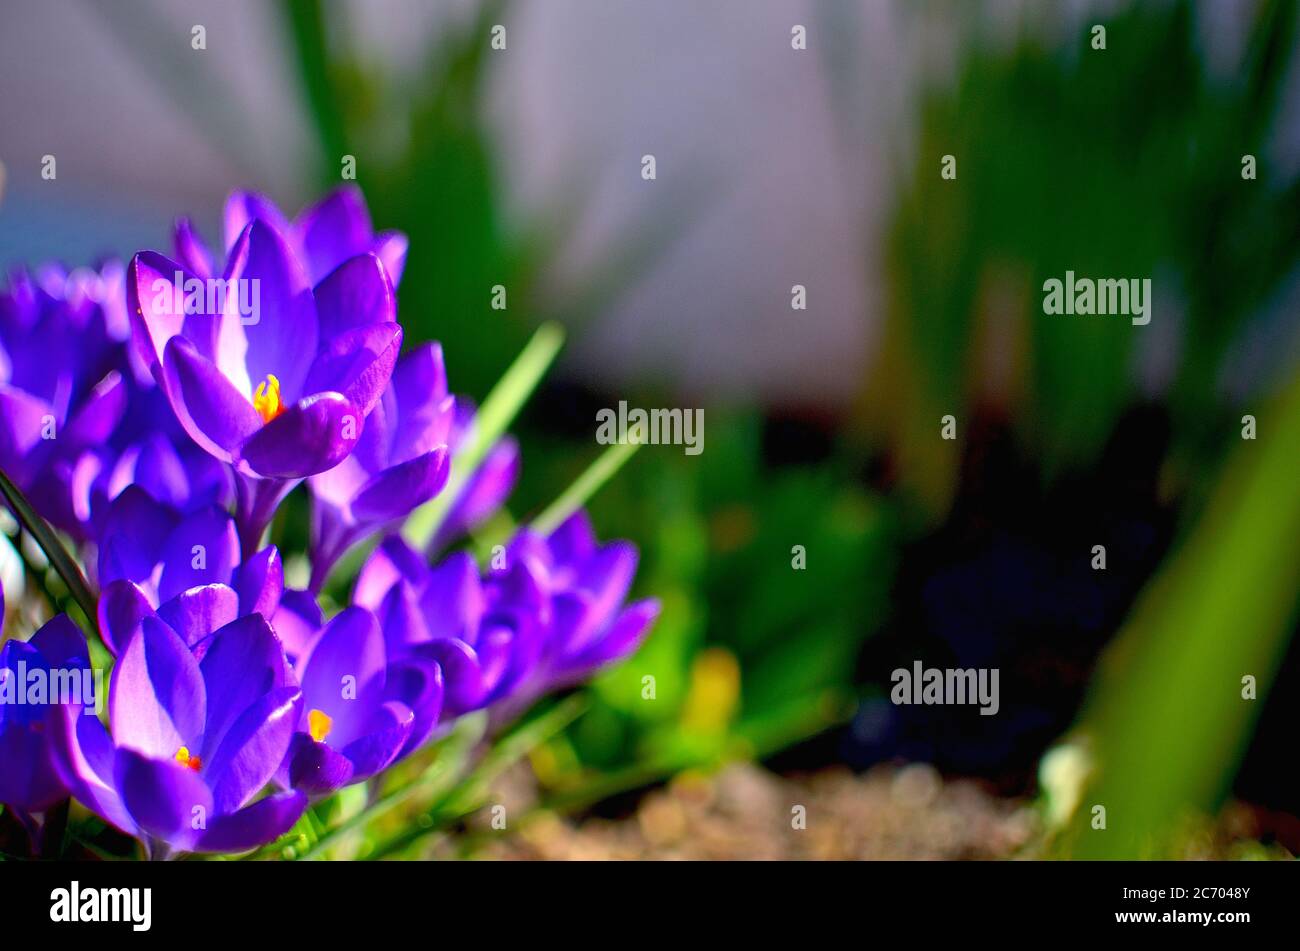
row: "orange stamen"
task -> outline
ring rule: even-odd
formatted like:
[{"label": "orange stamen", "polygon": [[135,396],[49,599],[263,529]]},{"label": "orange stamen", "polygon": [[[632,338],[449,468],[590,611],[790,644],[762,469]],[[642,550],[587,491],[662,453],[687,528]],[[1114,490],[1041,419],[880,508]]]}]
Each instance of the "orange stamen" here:
[{"label": "orange stamen", "polygon": [[285,411],[285,407],[281,401],[280,388],[280,382],[274,374],[268,374],[267,379],[259,384],[253,396],[253,406],[265,423],[269,423]]},{"label": "orange stamen", "polygon": [[323,742],[332,729],[332,718],[318,709],[309,710],[308,718],[309,732],[315,742]]}]

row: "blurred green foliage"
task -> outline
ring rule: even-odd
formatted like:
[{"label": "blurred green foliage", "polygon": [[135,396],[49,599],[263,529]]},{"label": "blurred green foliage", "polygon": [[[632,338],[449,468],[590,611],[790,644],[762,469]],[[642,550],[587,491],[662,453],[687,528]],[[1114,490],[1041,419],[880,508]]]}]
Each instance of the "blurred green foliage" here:
[{"label": "blurred green foliage", "polygon": [[[1250,732],[1294,627],[1300,583],[1300,493],[1296,488],[1296,447],[1300,446],[1300,377],[1258,417],[1264,434],[1256,441],[1242,441],[1220,478],[1208,509],[1180,550],[1145,591],[1128,624],[1109,649],[1079,729],[1093,772],[1078,809],[1061,840],[1062,853],[1079,858],[1166,858],[1177,852],[1174,838],[1184,823],[1212,813],[1222,804],[1246,748]],[[1093,805],[1106,807],[1106,827],[1093,828]]]},{"label": "blurred green foliage", "polygon": [[[1182,347],[1169,398],[1182,470],[1211,466],[1228,444],[1232,408],[1224,403],[1217,375],[1246,318],[1271,302],[1295,267],[1300,243],[1300,181],[1279,171],[1271,160],[1282,90],[1296,46],[1295,4],[1285,0],[1260,5],[1239,67],[1230,79],[1212,77],[1206,67],[1191,3],[1134,4],[1105,20],[1107,49],[1091,50],[1087,24],[1058,43],[1026,31],[1009,53],[977,43],[965,54],[954,85],[934,88],[922,99],[917,165],[899,199],[889,248],[894,291],[884,358],[868,389],[865,414],[899,446],[902,481],[938,517],[950,500],[957,462],[956,448],[933,439],[941,414],[966,419],[969,406],[983,398],[1006,408],[1050,475],[1092,458],[1138,390],[1141,339],[1153,339],[1160,348]],[[1138,333],[1124,318],[1043,317],[1042,283],[1069,270],[1081,277],[1153,277],[1155,322]],[[940,179],[940,159],[947,154],[957,158],[957,180]],[[1242,180],[1242,156],[1257,157],[1258,179]],[[885,421],[871,410],[882,403],[898,416]]]},{"label": "blurred green foliage", "polygon": [[[1182,502],[1184,540],[1142,596],[1098,674],[1076,737],[1090,767],[1059,854],[1086,858],[1176,855],[1175,832],[1188,818],[1211,813],[1223,802],[1245,749],[1259,701],[1242,700],[1242,676],[1253,675],[1263,698],[1295,620],[1300,529],[1294,468],[1300,396],[1293,375],[1285,397],[1271,403],[1268,382],[1256,380],[1245,405],[1234,405],[1221,381],[1227,360],[1252,318],[1277,303],[1300,264],[1300,181],[1274,164],[1284,83],[1293,71],[1298,32],[1295,2],[1271,0],[1245,12],[1250,27],[1240,62],[1220,76],[1208,69],[1193,4],[1181,2],[1132,5],[1105,19],[1106,49],[1091,49],[1091,21],[1057,43],[1026,32],[1007,53],[980,43],[967,50],[952,86],[935,87],[922,100],[917,164],[899,201],[890,247],[894,291],[884,355],[863,402],[869,432],[895,445],[903,497],[920,503],[929,525],[943,518],[955,491],[961,445],[937,440],[940,415],[952,412],[961,422],[988,408],[1008,418],[1047,479],[1088,466],[1126,408],[1163,390],[1174,436],[1162,488]],[[1124,317],[1047,317],[1042,311],[1042,283],[1069,270],[1082,277],[1152,277],[1156,291],[1151,325],[1134,328]],[[1169,363],[1171,380],[1142,383],[1144,360],[1154,355]],[[1259,442],[1241,440],[1241,413],[1259,416]],[[888,401],[892,421],[873,412],[886,388],[905,395]],[[1093,804],[1107,807],[1107,831],[1091,829]],[[943,155],[957,157],[957,180],[939,177]],[[1242,179],[1245,155],[1256,157],[1258,178]]]},{"label": "blurred green foliage", "polygon": [[[854,483],[836,463],[768,469],[762,461],[758,416],[710,420],[710,452],[692,460],[671,456],[646,459],[598,500],[594,513],[608,523],[625,522],[628,532],[659,520],[661,528],[645,545],[647,590],[670,592],[665,618],[643,656],[597,684],[598,696],[629,695],[617,680],[655,671],[660,688],[656,704],[621,704],[627,722],[651,727],[643,741],[652,752],[689,752],[693,731],[724,736],[726,726],[749,752],[770,753],[842,719],[851,708],[855,660],[862,642],[883,612],[892,572],[892,524],[888,508]],[[726,655],[735,659],[737,681],[730,723],[724,721],[728,693]],[[717,704],[692,704],[692,694],[716,694]],[[702,644],[726,653],[695,654]]]}]

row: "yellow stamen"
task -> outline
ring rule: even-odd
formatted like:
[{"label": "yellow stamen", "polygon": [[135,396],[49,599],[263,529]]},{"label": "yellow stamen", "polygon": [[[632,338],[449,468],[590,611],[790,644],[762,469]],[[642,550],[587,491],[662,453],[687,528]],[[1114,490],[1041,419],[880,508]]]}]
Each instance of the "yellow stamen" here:
[{"label": "yellow stamen", "polygon": [[332,729],[332,718],[318,709],[311,709],[308,715],[308,722],[310,734],[315,742],[323,742]]},{"label": "yellow stamen", "polygon": [[195,771],[201,770],[201,758],[197,756],[192,756],[187,747],[181,746],[176,754],[175,758],[177,762]]},{"label": "yellow stamen", "polygon": [[253,406],[266,424],[284,412],[285,408],[281,401],[279,380],[274,374],[268,374],[267,379],[258,385],[253,397]]}]

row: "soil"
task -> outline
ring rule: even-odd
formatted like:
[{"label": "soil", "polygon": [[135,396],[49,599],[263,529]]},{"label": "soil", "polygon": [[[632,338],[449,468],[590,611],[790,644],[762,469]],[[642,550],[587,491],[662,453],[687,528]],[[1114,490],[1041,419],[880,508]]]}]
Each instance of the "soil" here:
[{"label": "soil", "polygon": [[[880,766],[860,775],[839,767],[807,775],[781,776],[754,764],[736,763],[711,776],[690,772],[633,800],[626,813],[615,818],[592,816],[570,818],[535,809],[535,782],[526,767],[503,778],[491,805],[472,816],[461,834],[440,840],[431,849],[431,856],[513,860],[942,860],[1031,859],[1042,856],[1043,827],[1040,810],[1029,800],[996,796],[987,785],[968,779],[945,779],[928,765]],[[1215,821],[1189,833],[1181,859],[1284,859],[1292,856],[1267,812],[1234,802]]]},{"label": "soil", "polygon": [[752,764],[735,764],[712,777],[689,773],[644,796],[628,818],[614,819],[590,817],[575,822],[549,813],[535,814],[510,835],[492,834],[489,814],[479,814],[474,826],[482,832],[462,854],[494,859],[712,859],[773,860],[832,859],[991,859],[1017,856],[1032,842],[1038,827],[1037,813],[1025,802],[995,799],[970,780],[944,782],[933,768],[921,765],[876,769],[860,777],[847,770],[830,770],[803,777],[781,777]]}]

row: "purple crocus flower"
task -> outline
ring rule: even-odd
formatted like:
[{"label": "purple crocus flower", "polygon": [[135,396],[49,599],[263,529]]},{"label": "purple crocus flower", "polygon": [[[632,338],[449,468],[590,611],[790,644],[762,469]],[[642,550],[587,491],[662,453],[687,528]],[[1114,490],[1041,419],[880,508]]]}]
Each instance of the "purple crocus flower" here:
[{"label": "purple crocus flower", "polygon": [[507,546],[507,562],[524,562],[546,592],[552,608],[547,631],[545,657],[539,671],[542,679],[531,685],[539,691],[576,682],[601,666],[626,658],[640,645],[661,609],[656,599],[647,599],[624,605],[639,561],[635,545],[622,540],[599,545],[587,514],[580,509],[545,538],[525,527]]},{"label": "purple crocus flower", "polygon": [[[198,445],[236,469],[240,528],[246,552],[255,549],[279,501],[299,479],[334,467],[354,450],[368,415],[386,388],[402,343],[392,283],[383,260],[370,250],[349,257],[324,276],[317,276],[294,248],[306,238],[295,240],[270,204],[254,195],[235,195],[227,205],[227,226],[240,225],[220,278],[205,277],[157,252],[141,252],[132,260],[127,279],[128,302],[138,354],[155,376],[182,426]],[[329,226],[324,219],[304,232],[314,235]],[[323,233],[312,239],[312,248],[327,244]],[[351,246],[341,238],[333,247]]]},{"label": "purple crocus flower", "polygon": [[209,597],[198,596],[179,605],[170,619],[162,613],[142,612],[130,627],[111,675],[108,730],[96,717],[73,715],[65,709],[55,739],[60,775],[78,800],[120,830],[143,839],[155,858],[182,851],[231,852],[252,849],[285,833],[303,813],[307,799],[295,790],[258,797],[275,774],[288,749],[301,707],[301,692],[292,683],[279,641],[261,614],[244,615],[210,630],[217,619]]},{"label": "purple crocus flower", "polygon": [[398,362],[386,391],[367,418],[365,430],[354,452],[337,466],[308,480],[313,499],[312,590],[319,590],[333,565],[351,546],[380,527],[401,519],[437,494],[446,483],[448,472],[448,445],[454,425],[456,398],[448,394],[441,348],[433,342],[414,349]]},{"label": "purple crocus flower", "polygon": [[196,445],[182,429],[160,389],[148,379],[132,386],[127,409],[109,444],[83,454],[74,473],[74,500],[79,517],[90,525],[93,538],[98,536],[110,506],[128,486],[136,486],[180,516],[210,505],[228,506],[234,496],[230,469]]},{"label": "purple crocus flower", "polygon": [[[56,767],[54,754],[49,739],[51,730],[59,720],[55,713],[60,702],[69,702],[73,714],[80,716],[84,703],[94,709],[95,697],[82,694],[83,679],[80,672],[91,670],[84,638],[66,615],[60,615],[45,624],[29,641],[7,640],[0,649],[0,764],[0,802],[20,813],[41,813],[70,794]],[[57,696],[60,684],[75,688],[76,698]],[[0,618],[3,614],[3,597],[0,593]]]},{"label": "purple crocus flower", "polygon": [[[350,184],[337,188],[319,202],[307,208],[291,223],[276,205],[261,194],[236,191],[227,202],[224,215],[225,249],[230,250],[249,221],[260,217],[286,237],[313,284],[319,283],[342,263],[358,255],[372,253],[382,261],[395,289],[401,282],[408,245],[406,236],[396,231],[374,232],[364,198],[359,188]],[[214,256],[188,219],[181,219],[174,230],[176,256],[190,271],[201,277],[215,276]]]},{"label": "purple crocus flower", "polygon": [[0,293],[0,467],[22,488],[31,494],[33,503],[59,527],[81,538],[86,534],[71,495],[84,477],[83,454],[107,441],[126,410],[130,366],[125,342],[130,334],[124,307],[122,267],[109,263],[100,270],[80,269],[71,271],[49,264],[32,273],[20,270],[11,275],[7,289]]},{"label": "purple crocus flower", "polygon": [[[110,610],[109,619],[118,614],[129,617],[137,612],[133,605],[143,604],[149,609],[172,602],[194,590],[217,588],[232,592],[241,614],[256,612],[269,619],[275,615],[283,589],[283,568],[278,550],[272,545],[240,561],[240,544],[233,517],[215,504],[184,514],[159,502],[135,484],[124,489],[109,507],[100,536],[98,562],[100,583],[104,592],[100,611]],[[111,650],[124,642],[116,625],[110,624],[102,631]]]},{"label": "purple crocus flower", "polygon": [[452,715],[491,706],[497,718],[508,717],[545,692],[577,682],[598,667],[623,659],[639,646],[659,612],[658,601],[646,600],[624,605],[637,565],[637,549],[629,542],[598,544],[586,514],[578,511],[547,537],[524,528],[505,549],[504,560],[481,577],[471,555],[456,552],[432,568],[396,535],[385,540],[361,568],[353,600],[376,611],[392,656],[417,656],[437,661],[445,676],[444,709]]},{"label": "purple crocus flower", "polygon": [[[232,565],[228,556],[233,544],[226,540],[226,556],[201,570],[193,570],[194,560],[183,551],[175,559],[165,558],[152,569],[147,580],[139,584],[131,577],[118,577],[105,582],[98,606],[99,629],[106,646],[115,655],[128,642],[141,618],[157,612],[192,647],[217,628],[240,616],[256,613],[268,620],[278,618],[285,591],[282,564],[278,550],[271,545],[238,565]],[[194,521],[188,520],[170,534],[168,543],[184,548],[186,527]],[[213,533],[214,524],[199,522],[198,530]],[[128,557],[128,564],[147,564],[147,558],[134,561]]]},{"label": "purple crocus flower", "polygon": [[312,796],[325,795],[344,785],[367,779],[422,744],[436,724],[442,708],[443,684],[441,669],[431,660],[416,657],[390,658],[377,620],[372,612],[356,606],[347,608],[324,625],[296,666],[304,700],[297,733],[286,764],[289,785]]},{"label": "purple crocus flower", "polygon": [[539,580],[523,560],[481,579],[471,555],[463,552],[454,553],[432,568],[400,538],[393,535],[373,553],[359,575],[354,601],[375,608],[392,656],[425,658],[438,662],[445,677],[444,709],[454,716],[491,705],[506,696],[533,674],[544,648],[543,637],[550,610]]},{"label": "purple crocus flower", "polygon": [[[80,269],[69,272],[50,264],[31,274],[16,271],[9,289],[0,294],[0,371],[0,400],[5,408],[0,430],[0,464],[13,476],[42,515],[81,542],[94,540],[109,504],[127,485],[138,484],[160,500],[184,511],[213,502],[227,503],[233,493],[226,467],[198,448],[185,434],[145,367],[131,357],[123,267],[111,262],[98,270]],[[75,345],[50,348],[49,340],[75,340]]]}]

